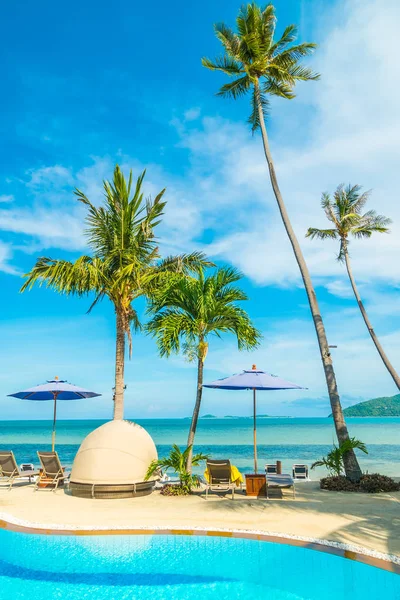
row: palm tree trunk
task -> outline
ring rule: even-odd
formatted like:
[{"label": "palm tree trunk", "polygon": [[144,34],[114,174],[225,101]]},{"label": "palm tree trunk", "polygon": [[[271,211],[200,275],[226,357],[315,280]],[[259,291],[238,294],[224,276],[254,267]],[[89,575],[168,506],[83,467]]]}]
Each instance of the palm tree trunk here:
[{"label": "palm tree trunk", "polygon": [[204,360],[200,355],[198,358],[197,381],[197,389],[196,400],[191,423],[188,437],[187,446],[192,446],[189,452],[187,462],[187,470],[191,473],[192,466],[193,444],[198,421],[201,403],[202,396],[202,392]]},{"label": "palm tree trunk", "polygon": [[124,404],[124,373],[125,351],[125,333],[122,318],[116,310],[116,351],[115,374],[114,406],[113,420],[123,420]]},{"label": "palm tree trunk", "polygon": [[377,337],[371,324],[361,299],[353,276],[346,242],[342,243],[343,252],[345,259],[346,267],[353,291],[365,323],[370,335],[381,358],[399,390],[400,390],[400,378],[396,371],[390,362]]},{"label": "palm tree trunk", "polygon": [[[307,295],[318,340],[330,401],[337,437],[340,444],[349,439],[349,436],[343,413],[337,388],[336,379],[323,321],[320,312],[315,292],[304,257],[290,221],[278,184],[271,153],[261,104],[258,99],[258,109],[265,156],[267,161],[272,186],[284,225],[295,255],[301,274]],[[355,452],[351,450],[344,455],[344,463],[346,475],[350,480],[359,480],[362,474]],[[258,91],[258,84],[255,89]]]}]

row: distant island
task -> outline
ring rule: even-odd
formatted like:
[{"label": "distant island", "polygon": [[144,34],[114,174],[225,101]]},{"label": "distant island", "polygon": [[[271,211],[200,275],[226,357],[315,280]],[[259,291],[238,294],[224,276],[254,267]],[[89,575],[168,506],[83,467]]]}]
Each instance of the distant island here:
[{"label": "distant island", "polygon": [[[219,417],[215,415],[211,414],[206,414],[199,417],[201,419],[253,419],[253,416],[242,416],[230,415],[226,415],[223,417]],[[259,414],[258,413],[257,418],[288,418],[290,417],[282,416],[273,416],[266,414]],[[185,417],[186,419],[190,417]]]},{"label": "distant island", "polygon": [[380,397],[359,403],[344,409],[344,415],[348,417],[400,417],[400,394],[390,397]]}]

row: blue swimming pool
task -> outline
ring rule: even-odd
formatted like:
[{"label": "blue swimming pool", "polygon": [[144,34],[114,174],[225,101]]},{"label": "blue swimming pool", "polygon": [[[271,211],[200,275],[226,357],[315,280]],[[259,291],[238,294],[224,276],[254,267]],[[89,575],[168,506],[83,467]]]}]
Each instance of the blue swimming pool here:
[{"label": "blue swimming pool", "polygon": [[6,600],[38,599],[99,600],[182,600],[235,599],[248,600],[256,598],[272,600],[335,600],[339,598],[355,600],[382,598],[386,600],[400,600],[400,576],[393,573],[327,553],[288,545],[245,539],[203,536],[151,535],[101,535],[97,536],[37,535],[0,530],[0,598]]}]

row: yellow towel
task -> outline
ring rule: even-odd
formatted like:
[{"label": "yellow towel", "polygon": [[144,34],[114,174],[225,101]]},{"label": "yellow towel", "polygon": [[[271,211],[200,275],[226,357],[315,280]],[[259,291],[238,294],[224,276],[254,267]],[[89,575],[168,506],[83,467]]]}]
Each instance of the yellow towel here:
[{"label": "yellow towel", "polygon": [[[241,483],[243,483],[244,480],[242,475],[239,471],[237,467],[235,465],[231,465],[231,480],[239,487]],[[209,474],[207,468],[204,473],[204,476],[207,482],[209,482]]]}]

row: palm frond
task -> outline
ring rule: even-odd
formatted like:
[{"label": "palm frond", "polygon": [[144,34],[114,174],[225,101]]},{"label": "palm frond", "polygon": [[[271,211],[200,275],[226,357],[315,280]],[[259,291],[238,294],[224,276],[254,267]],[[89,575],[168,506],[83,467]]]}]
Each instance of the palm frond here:
[{"label": "palm frond", "polygon": [[218,96],[229,97],[235,100],[240,97],[247,94],[251,87],[251,82],[249,77],[246,75],[233,81],[223,85],[217,93]]},{"label": "palm frond", "polygon": [[207,68],[214,71],[220,71],[230,76],[239,75],[243,73],[243,71],[241,63],[234,59],[228,56],[221,56],[223,57],[218,57],[213,61],[205,57],[201,58],[202,65]]},{"label": "palm frond", "polygon": [[312,239],[335,239],[338,237],[336,229],[322,229],[314,228],[310,227],[307,231],[306,236]]},{"label": "palm frond", "polygon": [[269,78],[263,83],[263,91],[265,95],[269,94],[275,96],[281,97],[287,99],[292,99],[296,96],[292,91],[292,87],[286,83],[282,81],[277,80]]},{"label": "palm frond", "polygon": [[103,268],[104,264],[100,259],[93,259],[88,256],[82,256],[73,263],[65,260],[56,260],[44,257],[38,258],[35,265],[31,271],[25,275],[26,280],[21,289],[21,292],[32,288],[37,282],[40,286],[44,285],[62,294],[69,294],[81,296],[89,294],[91,292],[100,292],[107,283],[107,278]]},{"label": "palm frond", "polygon": [[223,45],[225,50],[229,56],[237,60],[240,60],[239,55],[240,41],[237,35],[229,28],[225,24],[221,23],[214,24],[215,35]]},{"label": "palm frond", "polygon": [[290,24],[292,25],[287,26],[284,31],[280,39],[271,46],[270,51],[271,57],[274,58],[278,54],[279,54],[285,49],[287,45],[295,41],[297,37],[297,28],[294,24]]}]

